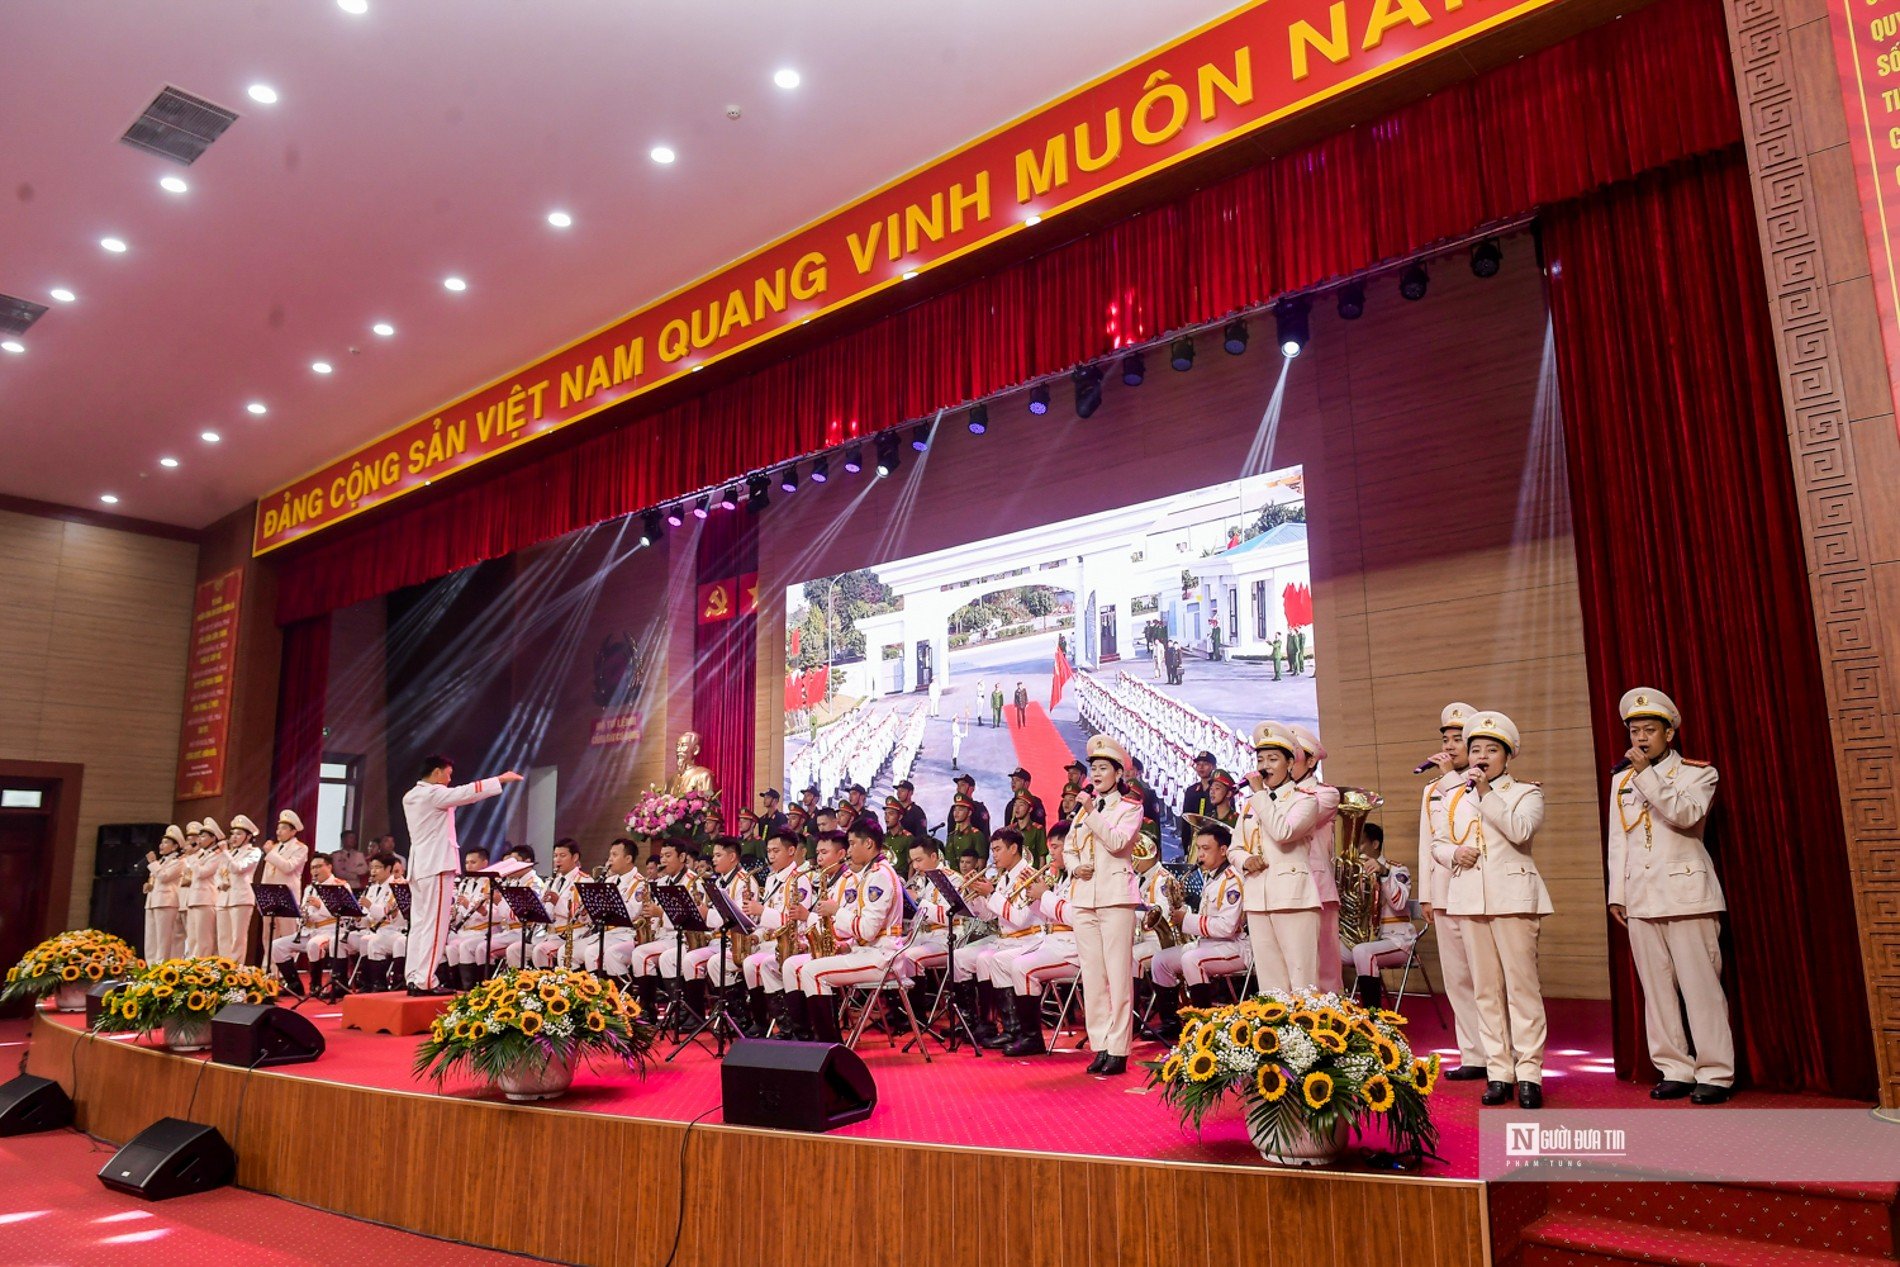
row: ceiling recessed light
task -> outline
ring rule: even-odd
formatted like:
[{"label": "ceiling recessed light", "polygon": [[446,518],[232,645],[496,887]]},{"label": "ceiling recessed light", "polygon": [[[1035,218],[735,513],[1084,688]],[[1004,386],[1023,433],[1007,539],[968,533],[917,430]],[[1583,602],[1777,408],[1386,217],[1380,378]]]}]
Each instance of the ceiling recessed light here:
[{"label": "ceiling recessed light", "polygon": [[907,270],[902,275],[903,280],[910,280],[916,278],[919,273],[915,270]]},{"label": "ceiling recessed light", "polygon": [[160,179],[159,184],[162,189],[173,194],[185,194],[189,188],[188,183],[180,177],[168,175]]},{"label": "ceiling recessed light", "polygon": [[797,88],[801,82],[801,77],[798,71],[790,68],[782,68],[774,74],[774,82],[778,87],[788,90]]},{"label": "ceiling recessed light", "polygon": [[654,162],[662,164],[670,164],[674,162],[677,154],[670,148],[662,145],[653,147],[650,151],[650,157]]},{"label": "ceiling recessed light", "polygon": [[14,340],[7,340],[0,343],[0,349],[8,353],[17,354],[23,353],[25,349],[24,345]]},{"label": "ceiling recessed light", "polygon": [[109,493],[101,495],[100,499],[102,503],[110,505],[119,503],[119,498],[115,495]]},{"label": "ceiling recessed light", "polygon": [[549,213],[547,217],[548,224],[558,228],[566,228],[572,225],[572,216],[565,212],[557,210]]},{"label": "ceiling recessed light", "polygon": [[258,103],[267,105],[277,103],[278,95],[276,91],[266,84],[258,83],[250,86],[247,91],[250,98]]},{"label": "ceiling recessed light", "polygon": [[325,361],[314,361],[311,366],[312,370],[319,374],[326,375],[333,372],[333,368],[331,364]]},{"label": "ceiling recessed light", "polygon": [[1042,217],[1038,214],[1031,214],[1026,219],[1025,223],[1029,226],[1034,226],[1040,224]]},{"label": "ceiling recessed light", "polygon": [[367,13],[369,6],[367,0],[337,0],[339,8],[348,13],[355,15],[361,15]]},{"label": "ceiling recessed light", "polygon": [[221,436],[217,432],[208,430],[201,432],[201,440],[206,443],[215,444],[221,442]]},{"label": "ceiling recessed light", "polygon": [[159,458],[159,464],[164,467],[169,469],[179,467],[179,460],[173,457],[167,457]]},{"label": "ceiling recessed light", "polygon": [[461,292],[467,290],[467,282],[459,276],[451,276],[444,279],[443,286],[453,292]]},{"label": "ceiling recessed light", "polygon": [[261,402],[254,401],[248,403],[245,407],[250,414],[261,416],[267,413],[267,407]]},{"label": "ceiling recessed light", "polygon": [[71,290],[61,287],[55,287],[50,290],[50,296],[58,302],[66,303],[75,302],[76,296]]},{"label": "ceiling recessed light", "polygon": [[109,252],[118,253],[124,253],[128,248],[124,241],[115,237],[100,238],[100,245]]},{"label": "ceiling recessed light", "polygon": [[377,322],[371,328],[376,335],[383,337],[391,337],[395,332],[395,327],[391,324],[387,322]]}]

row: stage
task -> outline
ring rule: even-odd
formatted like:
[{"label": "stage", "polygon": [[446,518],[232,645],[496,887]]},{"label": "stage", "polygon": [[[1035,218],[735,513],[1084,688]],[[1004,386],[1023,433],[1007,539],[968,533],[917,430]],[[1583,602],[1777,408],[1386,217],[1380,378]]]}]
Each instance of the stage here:
[{"label": "stage", "polygon": [[[1476,1178],[1480,1082],[1440,1082],[1434,1101],[1442,1158],[1413,1174],[1370,1174],[1354,1166],[1295,1173],[1264,1165],[1247,1141],[1237,1107],[1212,1115],[1200,1135],[1182,1130],[1142,1077],[1087,1078],[1085,1053],[1026,1059],[936,1053],[933,1061],[893,1052],[873,1033],[861,1047],[880,1094],[868,1120],[821,1137],[720,1126],[719,1062],[695,1047],[638,1075],[583,1071],[569,1095],[549,1105],[512,1106],[465,1083],[438,1092],[408,1074],[417,1039],[343,1030],[334,1005],[305,1007],[330,1046],[318,1062],[252,1074],[121,1038],[84,1038],[81,1017],[41,1012],[33,1028],[28,1069],[73,1088],[85,1129],[119,1143],[163,1115],[215,1123],[239,1151],[241,1185],[354,1216],[491,1247],[578,1262],[649,1262],[673,1235],[686,1176],[681,1261],[730,1261],[809,1243],[827,1192],[866,1210],[909,1210],[951,1243],[993,1252],[999,1217],[1026,1263],[1065,1262],[1064,1249],[1093,1244],[1103,1251],[1075,1261],[1175,1262],[1203,1257],[1182,1252],[1183,1236],[1222,1261],[1284,1236],[1312,1262],[1311,1249],[1356,1228],[1352,1244],[1408,1262],[1489,1262],[1487,1190]],[[1748,1092],[1717,1109],[1651,1104],[1644,1086],[1617,1081],[1610,1070],[1607,1004],[1553,999],[1549,1107],[1640,1107],[1659,1114],[1846,1102]],[[331,1132],[353,1160],[350,1182],[338,1184],[330,1167],[311,1164]],[[1418,1002],[1413,1023],[1420,1051],[1446,1045],[1427,1001]],[[758,1217],[778,1191],[796,1208],[781,1225]],[[882,1235],[869,1223],[843,1238],[876,1253]],[[1204,1206],[1236,1216],[1183,1221],[1180,1211]],[[1003,1176],[1014,1201],[995,1200],[996,1180]],[[1092,1196],[1078,1207],[1066,1198],[1079,1184]],[[744,1256],[718,1246],[730,1237],[746,1247]]]}]

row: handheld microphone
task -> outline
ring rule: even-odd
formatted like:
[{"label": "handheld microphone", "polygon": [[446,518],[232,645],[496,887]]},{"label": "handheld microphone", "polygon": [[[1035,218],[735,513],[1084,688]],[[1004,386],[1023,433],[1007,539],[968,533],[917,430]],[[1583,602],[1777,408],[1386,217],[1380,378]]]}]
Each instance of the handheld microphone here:
[{"label": "handheld microphone", "polygon": [[1617,761],[1610,769],[1610,774],[1613,776],[1620,773],[1631,766],[1632,762],[1626,755]]},{"label": "handheld microphone", "polygon": [[1423,774],[1436,768],[1437,764],[1436,755],[1434,758],[1430,759],[1416,766],[1412,773],[1415,775]]}]

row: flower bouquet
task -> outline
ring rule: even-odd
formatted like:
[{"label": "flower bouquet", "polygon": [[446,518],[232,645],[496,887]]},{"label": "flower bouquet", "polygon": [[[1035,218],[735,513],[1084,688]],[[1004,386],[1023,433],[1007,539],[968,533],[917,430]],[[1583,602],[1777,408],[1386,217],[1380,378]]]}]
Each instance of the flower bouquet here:
[{"label": "flower bouquet", "polygon": [[720,804],[717,794],[695,790],[676,795],[656,786],[645,792],[625,820],[628,831],[645,838],[663,840],[669,837],[680,837],[704,844],[714,833]]},{"label": "flower bouquet", "polygon": [[1163,1060],[1143,1063],[1166,1101],[1198,1129],[1207,1112],[1231,1091],[1242,1099],[1250,1139],[1267,1160],[1290,1165],[1318,1165],[1336,1159],[1352,1130],[1377,1122],[1399,1154],[1430,1154],[1438,1138],[1426,1104],[1439,1077],[1439,1057],[1415,1058],[1401,1031],[1406,1018],[1391,1011],[1372,1012],[1341,996],[1313,991],[1270,992],[1236,1004],[1209,1009],[1182,1009],[1184,1028],[1179,1040]]},{"label": "flower bouquet", "polygon": [[147,966],[133,980],[107,994],[96,1027],[97,1031],[148,1034],[163,1028],[165,1045],[175,1051],[196,1051],[208,1047],[211,1018],[228,1003],[270,1004],[279,995],[280,982],[266,972],[222,957],[175,958]]},{"label": "flower bouquet", "polygon": [[94,982],[128,976],[143,966],[132,947],[122,939],[100,931],[88,929],[61,933],[38,944],[7,972],[4,989],[0,989],[0,1002],[54,995],[58,1011],[84,1011],[86,991]]},{"label": "flower bouquet", "polygon": [[510,1100],[549,1099],[566,1091],[579,1061],[602,1056],[642,1070],[655,1038],[638,1005],[612,984],[581,970],[507,970],[455,998],[433,1024],[429,1037],[417,1048],[414,1075],[432,1077],[439,1085],[460,1066],[498,1087]]}]

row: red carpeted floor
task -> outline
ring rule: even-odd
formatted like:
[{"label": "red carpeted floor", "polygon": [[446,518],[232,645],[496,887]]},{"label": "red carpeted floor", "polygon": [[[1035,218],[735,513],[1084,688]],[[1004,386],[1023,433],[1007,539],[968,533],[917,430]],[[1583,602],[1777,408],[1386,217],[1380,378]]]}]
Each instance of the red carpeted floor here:
[{"label": "red carpeted floor", "polygon": [[69,1130],[0,1139],[0,1262],[47,1267],[109,1263],[119,1267],[167,1267],[184,1262],[269,1267],[309,1264],[402,1263],[409,1267],[451,1267],[524,1261],[519,1257],[431,1239],[230,1187],[156,1203],[110,1191],[97,1181],[96,1172],[115,1150]]},{"label": "red carpeted floor", "polygon": [[[1032,776],[1031,789],[1043,797],[1050,822],[1058,816],[1061,791],[1067,780],[1066,765],[1076,757],[1060,735],[1042,704],[1032,700],[1027,710],[1028,725],[1018,726],[1014,704],[1005,707],[1005,716],[1019,764]],[[1005,824],[1009,794],[1005,787],[1002,802],[995,812],[994,826]]]},{"label": "red carpeted floor", "polygon": [[[836,1133],[860,1137],[980,1148],[1230,1164],[1260,1164],[1236,1107],[1211,1114],[1199,1136],[1180,1127],[1173,1114],[1134,1072],[1113,1080],[1086,1076],[1087,1051],[1011,1060],[994,1053],[944,1055],[933,1048],[934,1063],[894,1051],[873,1031],[859,1048],[877,1082],[880,1103],[870,1118]],[[1729,1111],[1729,1107],[1839,1106],[1848,1102],[1746,1091],[1721,1108],[1652,1103],[1646,1086],[1616,1081],[1611,1069],[1608,1004],[1594,1001],[1552,1000],[1549,1005],[1550,1043],[1545,1086],[1549,1108],[1640,1108],[1652,1113]],[[670,1063],[656,1061],[644,1078],[622,1072],[583,1071],[561,1107],[684,1122],[720,1104],[720,1065],[697,1046]],[[275,1072],[388,1090],[434,1091],[408,1073],[417,1039],[340,1030],[334,1007],[306,1007],[330,1044],[322,1060]],[[1478,1099],[1483,1083],[1441,1081],[1434,1103],[1442,1159],[1423,1173],[1444,1177],[1475,1178],[1478,1166]],[[1428,999],[1407,1000],[1416,1048],[1457,1059]],[[451,1083],[446,1093],[477,1098],[481,1090]],[[1143,1043],[1134,1059],[1153,1058],[1160,1048]],[[1061,1043],[1072,1048],[1080,1035],[1070,1034]],[[62,1015],[58,1020],[77,1026],[81,1019]]]}]

